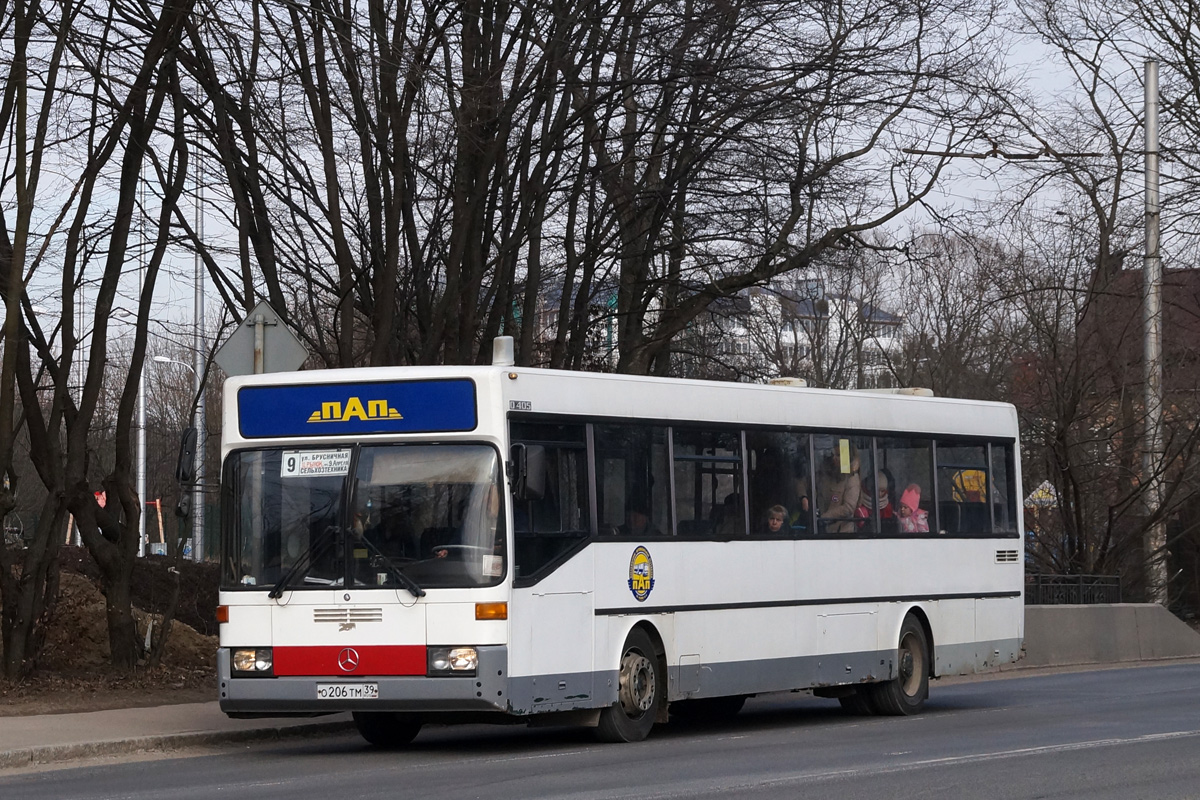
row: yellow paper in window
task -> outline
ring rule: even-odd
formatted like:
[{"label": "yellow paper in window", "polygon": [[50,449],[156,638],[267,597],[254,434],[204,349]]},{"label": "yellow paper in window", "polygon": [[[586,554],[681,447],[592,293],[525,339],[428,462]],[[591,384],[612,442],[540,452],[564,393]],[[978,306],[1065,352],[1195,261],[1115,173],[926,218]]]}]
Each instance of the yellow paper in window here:
[{"label": "yellow paper in window", "polygon": [[839,455],[840,469],[843,474],[848,474],[851,472],[850,453],[850,444],[848,439],[839,439]]}]

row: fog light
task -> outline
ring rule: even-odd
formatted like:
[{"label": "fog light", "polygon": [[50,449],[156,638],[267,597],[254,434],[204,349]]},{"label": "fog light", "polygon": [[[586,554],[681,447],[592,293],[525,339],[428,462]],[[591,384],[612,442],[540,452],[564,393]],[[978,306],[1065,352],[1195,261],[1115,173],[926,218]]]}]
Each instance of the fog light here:
[{"label": "fog light", "polygon": [[476,649],[472,647],[438,647],[428,649],[427,674],[431,676],[439,675],[474,676],[478,665],[478,655]]}]

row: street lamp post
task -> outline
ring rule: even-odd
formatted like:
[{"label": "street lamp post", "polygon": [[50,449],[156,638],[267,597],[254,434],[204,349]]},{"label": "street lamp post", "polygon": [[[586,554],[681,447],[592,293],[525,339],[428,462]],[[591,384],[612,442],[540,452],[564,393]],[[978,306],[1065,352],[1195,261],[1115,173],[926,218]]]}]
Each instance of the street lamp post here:
[{"label": "street lamp post", "polygon": [[[143,365],[138,378],[138,388],[136,412],[137,417],[135,482],[137,495],[140,502],[138,556],[145,557],[147,543],[146,522],[146,504],[147,454],[146,431],[146,393],[145,366]],[[115,308],[112,313],[113,318],[131,318],[136,322],[136,314],[124,308]],[[139,273],[139,288],[143,279]]]},{"label": "street lamp post", "polygon": [[146,556],[147,540],[146,511],[147,505],[146,501],[147,459],[146,426],[146,392],[145,371],[143,367],[139,375],[139,383],[137,409],[137,462],[136,489],[140,503],[138,557]]},{"label": "street lamp post", "polygon": [[203,435],[204,417],[202,374],[189,363],[163,356],[154,356],[153,360],[158,363],[178,365],[188,370],[193,374],[198,398],[195,420],[197,428],[197,448],[199,457],[196,469],[192,513],[193,526],[192,530],[193,560],[198,561],[203,560],[203,529],[204,519],[203,502],[204,456],[203,443],[206,439]]}]

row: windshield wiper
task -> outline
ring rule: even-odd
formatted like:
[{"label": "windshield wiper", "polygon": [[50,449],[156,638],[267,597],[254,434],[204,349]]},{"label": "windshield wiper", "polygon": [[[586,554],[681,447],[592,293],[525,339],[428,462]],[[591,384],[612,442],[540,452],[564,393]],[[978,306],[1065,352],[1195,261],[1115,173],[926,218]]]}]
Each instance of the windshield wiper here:
[{"label": "windshield wiper", "polygon": [[325,528],[314,543],[302,557],[298,559],[283,577],[276,583],[268,594],[270,599],[278,599],[286,588],[295,578],[309,570],[315,560],[326,552],[341,532],[341,527],[331,525]]},{"label": "windshield wiper", "polygon": [[415,597],[423,597],[427,593],[413,579],[408,576],[386,556],[380,550],[370,539],[364,536],[361,540],[373,553],[376,557],[401,584]]}]

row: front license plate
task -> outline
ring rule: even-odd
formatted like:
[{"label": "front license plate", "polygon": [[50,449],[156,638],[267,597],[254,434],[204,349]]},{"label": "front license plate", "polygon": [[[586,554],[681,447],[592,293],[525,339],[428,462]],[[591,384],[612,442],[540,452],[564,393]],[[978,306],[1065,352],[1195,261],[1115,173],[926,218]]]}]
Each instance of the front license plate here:
[{"label": "front license plate", "polygon": [[378,699],[378,683],[333,683],[331,684],[316,684],[317,699],[324,700],[371,700]]}]

